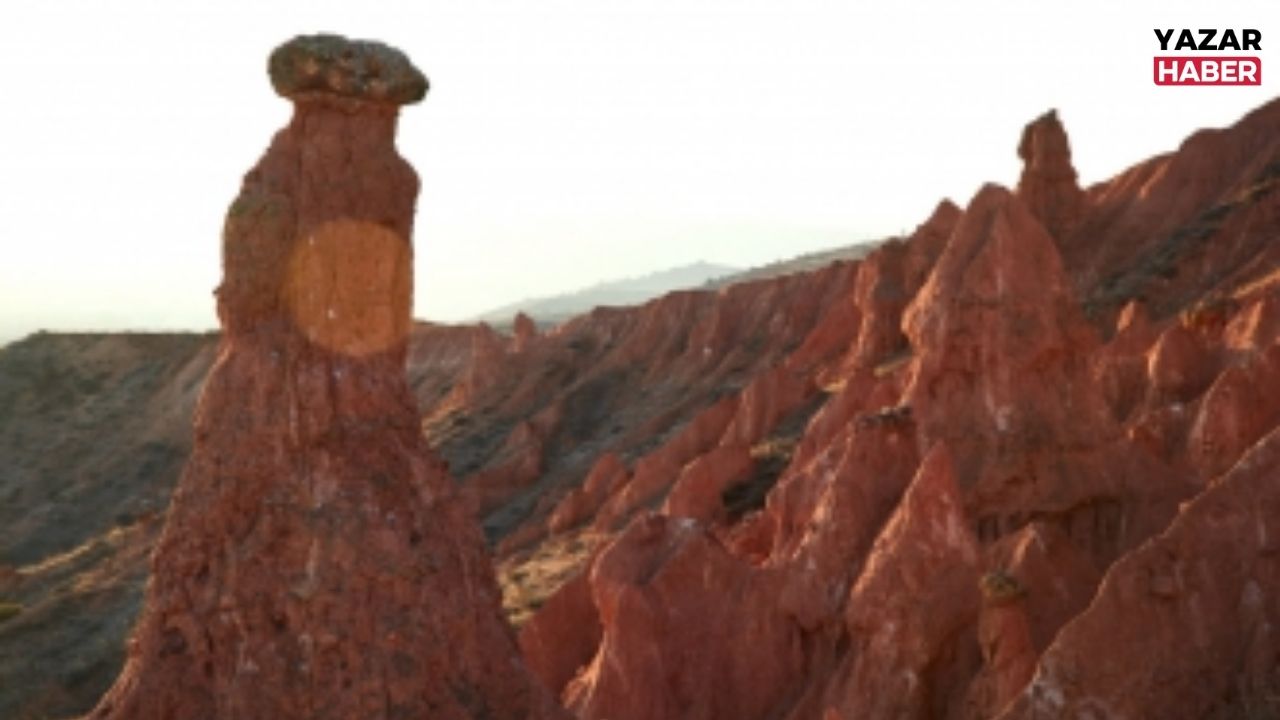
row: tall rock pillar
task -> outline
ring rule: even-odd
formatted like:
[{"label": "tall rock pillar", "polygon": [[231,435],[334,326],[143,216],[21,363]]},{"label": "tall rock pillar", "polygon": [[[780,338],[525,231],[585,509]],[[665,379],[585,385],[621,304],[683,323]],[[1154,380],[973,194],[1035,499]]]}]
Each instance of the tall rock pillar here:
[{"label": "tall rock pillar", "polygon": [[1054,238],[1061,243],[1076,226],[1084,210],[1084,194],[1077,181],[1077,175],[1072,163],[1070,146],[1066,132],[1055,111],[1051,110],[1027,125],[1019,143],[1018,154],[1025,164],[1017,186],[1017,194]]},{"label": "tall rock pillar", "polygon": [[424,98],[428,82],[401,52],[380,44],[312,35],[296,38],[274,51],[268,65],[274,88],[294,103],[295,114],[245,181],[225,220],[223,253],[224,279],[217,292],[223,343],[196,412],[194,446],[155,553],[145,604],[122,675],[89,717],[104,720],[216,719],[543,718],[560,713],[526,671],[499,610],[499,596],[483,541],[420,434],[418,413],[404,374],[412,294],[412,222],[419,180],[394,148],[398,107]]}]

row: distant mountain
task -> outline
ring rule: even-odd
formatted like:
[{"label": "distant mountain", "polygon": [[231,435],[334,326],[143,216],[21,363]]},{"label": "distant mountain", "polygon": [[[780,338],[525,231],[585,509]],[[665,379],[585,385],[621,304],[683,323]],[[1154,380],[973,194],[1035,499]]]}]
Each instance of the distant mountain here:
[{"label": "distant mountain", "polygon": [[738,268],[699,261],[691,264],[656,272],[642,276],[606,282],[565,294],[523,300],[485,312],[475,317],[473,321],[482,321],[497,326],[509,324],[517,313],[523,311],[540,324],[552,324],[600,306],[623,306],[636,305],[675,290],[700,287],[718,278],[737,273]]},{"label": "distant mountain", "polygon": [[883,240],[873,240],[808,253],[785,260],[779,260],[760,266],[714,278],[705,283],[705,288],[712,289],[724,287],[746,281],[759,280],[796,273],[816,270],[838,261],[860,260],[881,244]]}]

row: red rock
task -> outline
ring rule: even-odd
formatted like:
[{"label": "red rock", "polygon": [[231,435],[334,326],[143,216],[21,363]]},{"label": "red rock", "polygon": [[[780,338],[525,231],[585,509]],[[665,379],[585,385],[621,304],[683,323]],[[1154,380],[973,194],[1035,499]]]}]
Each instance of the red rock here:
[{"label": "red rock", "polygon": [[1228,470],[1241,456],[1252,445],[1280,420],[1280,345],[1275,345],[1270,353],[1255,354],[1246,365],[1226,368],[1205,394],[1188,437],[1188,456],[1200,477],[1207,480]]},{"label": "red rock", "polygon": [[272,77],[279,91],[295,99],[295,115],[245,182],[229,213],[224,239],[224,280],[218,295],[223,341],[196,413],[194,448],[156,550],[145,605],[121,676],[90,716],[94,718],[241,718],[558,717],[549,699],[519,660],[510,630],[504,625],[482,538],[422,439],[405,374],[412,278],[410,240],[417,178],[393,146],[397,104],[425,93],[425,81],[402,54],[379,44],[316,36],[295,39],[272,54]]},{"label": "red rock", "polygon": [[1273,241],[1280,224],[1280,197],[1273,193],[1280,150],[1280,102],[1272,101],[1253,111],[1230,128],[1196,131],[1174,152],[1159,155],[1087,190],[1089,211],[1062,245],[1066,266],[1091,308],[1102,317],[1133,299],[1142,298],[1155,318],[1165,318],[1185,309],[1216,288],[1228,293],[1266,280],[1280,263],[1280,246]]},{"label": "red rock", "polygon": [[718,447],[690,462],[682,470],[662,508],[663,514],[675,518],[692,518],[706,524],[722,521],[726,514],[721,495],[733,484],[746,478],[755,466],[749,447],[733,445]]},{"label": "red rock", "polygon": [[1206,389],[1217,371],[1216,359],[1210,349],[1206,347],[1197,336],[1180,323],[1174,323],[1162,334],[1148,355],[1148,373],[1153,405],[1171,402],[1188,402]]},{"label": "red rock", "polygon": [[1018,600],[1019,612],[1025,615],[1034,660],[1050,643],[1062,626],[1084,609],[1092,599],[1102,575],[1086,551],[1073,543],[1063,525],[1046,519],[1038,519],[1006,537],[987,551],[987,566],[1004,570],[1019,586]]},{"label": "red rock", "polygon": [[1018,154],[1025,164],[1017,188],[1017,194],[1054,238],[1064,238],[1075,228],[1084,209],[1084,196],[1077,182],[1076,173],[1071,161],[1071,152],[1066,133],[1055,111],[1051,110],[1025,127],[1018,149]]},{"label": "red rock", "polygon": [[600,457],[592,468],[582,486],[571,491],[557,505],[548,520],[548,531],[553,534],[562,532],[578,525],[594,516],[606,499],[621,488],[628,478],[626,467],[618,456],[610,451]]},{"label": "red rock", "polygon": [[765,718],[787,703],[786,691],[803,673],[803,653],[799,633],[775,610],[776,574],[757,571],[732,556],[693,520],[646,515],[638,516],[612,545],[602,552],[591,571],[592,592],[605,635],[592,664],[566,687],[565,702],[580,718],[617,720]]},{"label": "red rock", "polygon": [[1089,366],[1100,345],[1076,304],[1053,241],[1017,197],[990,185],[979,192],[967,209],[929,279],[906,312],[905,327],[916,353],[904,400],[914,411],[921,446],[944,440],[955,456],[959,481],[966,494],[966,506],[980,541],[988,545],[1040,518],[1051,519],[1101,568],[1167,522],[1177,502],[1193,491],[1182,472],[1145,453],[1136,453],[1107,407]]},{"label": "red rock", "polygon": [[943,200],[935,208],[929,218],[916,229],[907,241],[907,256],[904,269],[904,282],[908,295],[913,296],[924,283],[944,249],[948,238],[954,230],[962,214],[961,209],[950,200]]},{"label": "red rock", "polygon": [[880,246],[860,263],[854,294],[856,303],[863,313],[857,340],[852,352],[851,364],[855,367],[870,368],[907,348],[907,340],[901,329],[901,316],[910,298],[905,288],[904,267],[907,256],[907,247],[902,243],[891,241]]},{"label": "red rock", "polygon": [[588,574],[584,571],[571,579],[550,596],[535,615],[519,631],[519,642],[522,653],[531,670],[553,694],[558,696],[573,677],[592,660],[601,641],[602,629],[592,598]]},{"label": "red rock", "polygon": [[463,489],[463,494],[478,517],[483,517],[493,511],[515,492],[528,486],[537,480],[542,473],[544,452],[542,434],[533,423],[527,421],[519,424],[512,430],[499,453],[505,459],[502,463],[492,465],[470,476]]},{"label": "red rock", "polygon": [[946,446],[937,446],[928,454],[894,514],[877,539],[846,604],[845,623],[852,647],[827,692],[823,718],[932,718],[957,704],[965,688],[963,673],[967,644],[974,641],[964,630],[972,627],[978,611],[979,549],[965,519],[963,503]]},{"label": "red rock", "polygon": [[1124,308],[1116,322],[1116,331],[1111,339],[1100,351],[1094,361],[1094,373],[1104,398],[1115,419],[1121,421],[1127,419],[1146,395],[1148,390],[1147,351],[1157,338],[1156,330],[1149,321],[1144,306],[1136,302],[1131,302]]},{"label": "red rock", "polygon": [[502,336],[486,324],[481,323],[471,336],[470,361],[458,391],[463,401],[483,395],[488,388],[497,385],[508,385],[504,377],[506,349]]},{"label": "red rock", "polygon": [[538,337],[538,329],[536,323],[526,313],[520,312],[515,317],[513,323],[513,350],[518,353],[525,352]]},{"label": "red rock", "polygon": [[984,576],[982,583],[984,601],[978,625],[978,638],[982,651],[984,666],[970,693],[970,703],[976,706],[976,716],[989,718],[1010,703],[1029,682],[1034,672],[1037,655],[1031,636],[1022,587],[1014,576],[997,571]]},{"label": "red rock", "polygon": [[722,445],[750,446],[765,439],[783,419],[813,397],[816,391],[811,379],[797,374],[785,366],[780,366],[772,370],[759,374],[740,394],[734,417],[720,439]]},{"label": "red rock", "polygon": [[786,569],[785,582],[776,603],[803,628],[811,632],[838,615],[869,548],[905,490],[918,464],[913,423],[872,426],[851,425],[821,454],[805,466],[794,466],[780,479],[766,501],[765,513],[771,516],[775,533],[768,565]]},{"label": "red rock", "polygon": [[1235,351],[1262,351],[1280,339],[1280,292],[1272,291],[1250,303],[1234,316],[1224,332],[1223,344],[1228,348]]},{"label": "red rock", "polygon": [[739,405],[737,397],[729,396],[703,411],[669,441],[637,461],[629,480],[612,494],[596,516],[595,527],[603,530],[617,528],[638,509],[661,498],[676,480],[685,465],[716,445],[734,418]]},{"label": "red rock", "polygon": [[1033,682],[1001,718],[1115,717],[1156,718],[1244,717],[1256,709],[1274,709],[1274,689],[1278,681],[1274,659],[1280,644],[1273,627],[1280,614],[1280,574],[1274,560],[1278,549],[1276,519],[1280,517],[1280,430],[1274,430],[1225,475],[1187,505],[1166,531],[1114,564],[1089,608],[1065,627],[1040,660]]},{"label": "red rock", "polygon": [[[1084,324],[1065,278],[1054,242],[1015,195],[989,185],[977,194],[959,223],[929,279],[907,310],[904,325],[917,354],[904,400],[914,409],[922,446],[945,440],[955,455],[961,486],[967,489],[985,478],[987,495],[1046,491],[1046,485],[1068,490],[1074,483],[1070,478],[1039,478],[1036,483],[1023,484],[1028,458],[1044,465],[1036,475],[1060,475],[1065,468],[1054,457],[1062,447],[1095,447],[1116,430],[1089,375],[1085,358],[1097,347],[1097,339]],[[1032,499],[1006,497],[1010,503],[1026,507]]]},{"label": "red rock", "polygon": [[823,385],[832,381],[832,372],[839,372],[838,361],[843,358],[859,329],[861,321],[861,311],[847,289],[854,284],[860,263],[842,263],[833,264],[832,269],[840,271],[841,277],[824,300],[826,310],[798,348],[786,358],[786,365],[795,372],[812,375],[818,379],[818,384]]}]

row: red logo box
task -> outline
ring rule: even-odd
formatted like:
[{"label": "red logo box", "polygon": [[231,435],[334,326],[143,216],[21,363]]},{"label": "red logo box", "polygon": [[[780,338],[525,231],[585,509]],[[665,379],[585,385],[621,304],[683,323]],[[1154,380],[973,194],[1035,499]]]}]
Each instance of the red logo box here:
[{"label": "red logo box", "polygon": [[1155,56],[1154,61],[1154,80],[1156,85],[1169,86],[1256,86],[1261,84],[1261,59],[1254,56],[1197,56],[1193,57]]}]

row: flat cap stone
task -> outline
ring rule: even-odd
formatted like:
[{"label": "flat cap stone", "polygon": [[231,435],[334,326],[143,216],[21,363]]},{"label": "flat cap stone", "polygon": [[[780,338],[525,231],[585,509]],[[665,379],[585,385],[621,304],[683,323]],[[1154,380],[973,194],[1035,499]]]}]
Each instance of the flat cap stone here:
[{"label": "flat cap stone", "polygon": [[371,102],[397,105],[412,104],[423,99],[429,86],[426,78],[400,50],[376,41],[352,40],[333,34],[317,34],[296,37],[276,48],[269,57],[268,70],[275,92],[290,99],[307,94],[327,94]]}]

